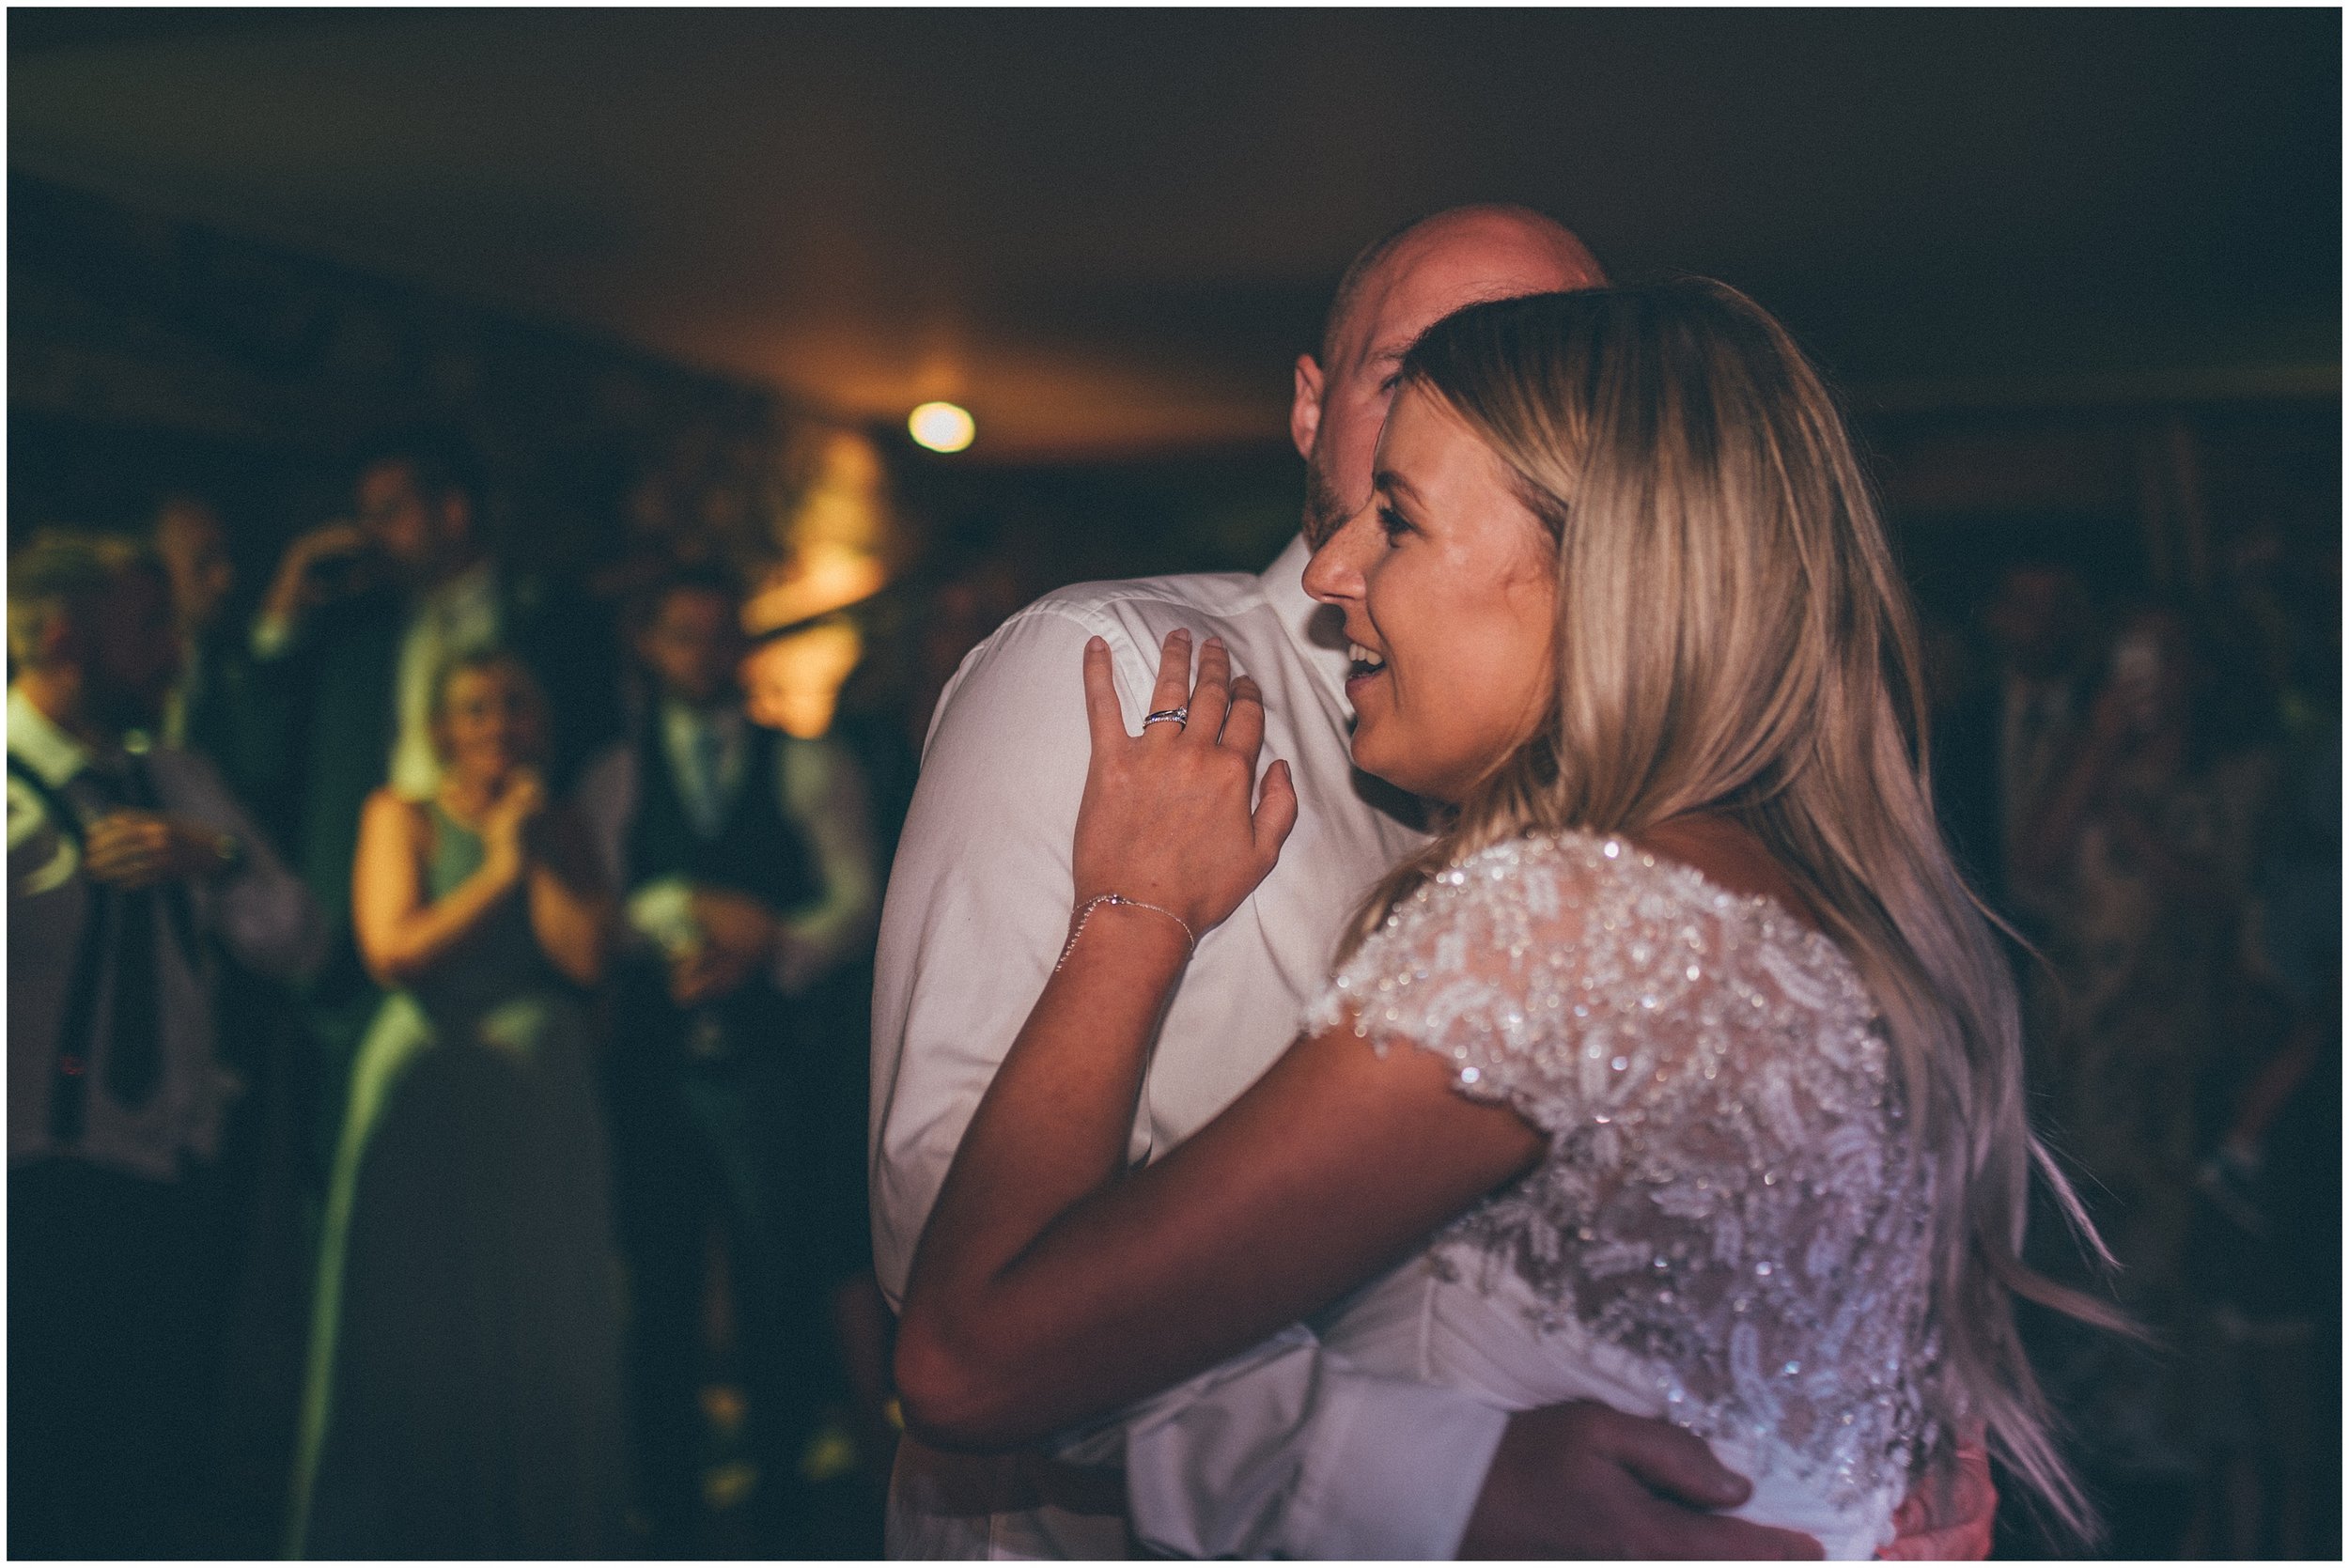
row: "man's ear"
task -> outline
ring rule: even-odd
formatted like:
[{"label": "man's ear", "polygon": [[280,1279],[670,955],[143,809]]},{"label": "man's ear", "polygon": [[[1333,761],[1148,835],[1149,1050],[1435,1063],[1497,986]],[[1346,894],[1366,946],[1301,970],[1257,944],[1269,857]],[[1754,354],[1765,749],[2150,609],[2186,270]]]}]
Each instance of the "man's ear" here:
[{"label": "man's ear", "polygon": [[1289,423],[1292,441],[1300,458],[1310,458],[1318,429],[1325,374],[1312,354],[1308,353],[1298,356],[1293,372],[1293,394]]},{"label": "man's ear", "polygon": [[63,609],[48,616],[40,627],[35,652],[35,661],[43,668],[54,669],[62,665],[81,665],[85,660],[90,640],[88,623],[91,609],[84,603]]}]

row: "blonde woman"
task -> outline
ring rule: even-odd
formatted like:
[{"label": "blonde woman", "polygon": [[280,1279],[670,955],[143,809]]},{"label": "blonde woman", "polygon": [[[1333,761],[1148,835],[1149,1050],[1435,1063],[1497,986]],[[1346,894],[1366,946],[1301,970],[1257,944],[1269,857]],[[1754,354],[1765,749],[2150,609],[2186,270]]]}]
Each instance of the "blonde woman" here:
[{"label": "blonde woman", "polygon": [[491,651],[459,657],[435,680],[431,730],[443,769],[433,795],[415,800],[382,788],[367,800],[352,881],[356,939],[372,976],[389,991],[357,1055],[328,1199],[289,1532],[290,1555],[333,1558],[583,1557],[615,1551],[626,1477],[622,1430],[619,1276],[611,1236],[609,1181],[584,988],[599,980],[613,915],[581,829],[540,782],[550,720],[537,677],[512,654]]},{"label": "blonde woman", "polygon": [[[1438,838],[1377,889],[1295,1047],[1221,1117],[1158,1164],[1128,1172],[1127,1144],[1152,1027],[1192,952],[1269,870],[1298,809],[1284,762],[1270,764],[1252,810],[1264,709],[1219,645],[1170,639],[1148,721],[1129,737],[1097,644],[1083,671],[1096,750],[1076,838],[1070,944],[967,1134],[914,1261],[897,1362],[911,1427],[933,1443],[973,1448],[1019,1446],[1190,1375],[1361,1286],[1327,1340],[1368,1371],[1450,1383],[1513,1410],[1585,1397],[1686,1424],[1756,1486],[1741,1514],[1815,1536],[1836,1557],[1888,1545],[1903,1494],[1950,1478],[1958,1435],[1983,1432],[2017,1481],[2075,1524],[2087,1522],[2014,1330],[2014,1294],[2105,1315],[2027,1274],[2016,1258],[2034,1145],[2023,1118],[2015,997],[1988,928],[1943,849],[1923,784],[1914,632],[1880,528],[1832,401],[1781,328],[1725,286],[1694,281],[1478,304],[1437,325],[1409,355],[1378,452],[1377,504],[1321,547],[1305,585],[1346,618],[1359,766],[1446,808]],[[1506,1520],[1476,1518],[1463,1551],[1508,1551]]]}]

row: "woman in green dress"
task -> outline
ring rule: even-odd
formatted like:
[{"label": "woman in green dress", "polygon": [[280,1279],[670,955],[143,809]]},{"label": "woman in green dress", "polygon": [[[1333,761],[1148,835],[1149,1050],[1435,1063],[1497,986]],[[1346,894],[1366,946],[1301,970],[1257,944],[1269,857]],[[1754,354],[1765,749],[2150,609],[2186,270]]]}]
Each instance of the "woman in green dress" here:
[{"label": "woman in green dress", "polygon": [[607,1555],[615,1547],[625,1481],[621,1394],[621,1284],[611,1238],[606,1141],[598,1109],[588,988],[600,978],[613,915],[575,822],[549,802],[537,765],[545,749],[547,716],[539,686],[520,660],[496,651],[457,660],[435,683],[434,735],[444,767],[433,797],[415,801],[381,789],[366,803],[354,871],[353,921],[362,956],[388,995],[358,1054],[329,1193],[288,1540],[292,1555],[337,1558],[565,1558]]}]

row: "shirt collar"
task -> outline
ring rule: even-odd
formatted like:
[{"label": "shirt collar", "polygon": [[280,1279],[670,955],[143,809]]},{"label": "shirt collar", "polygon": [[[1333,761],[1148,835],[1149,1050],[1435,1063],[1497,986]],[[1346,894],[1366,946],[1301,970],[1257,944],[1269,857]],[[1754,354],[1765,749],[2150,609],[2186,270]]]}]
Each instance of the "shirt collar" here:
[{"label": "shirt collar", "polygon": [[1264,593],[1284,631],[1302,655],[1303,660],[1342,702],[1350,660],[1342,627],[1329,609],[1313,599],[1302,587],[1301,576],[1314,552],[1300,533],[1258,577]]},{"label": "shirt collar", "polygon": [[423,608],[428,612],[446,616],[495,606],[496,582],[493,558],[485,558],[460,573],[428,591],[423,599]]},{"label": "shirt collar", "polygon": [[95,761],[90,751],[58,726],[25,695],[21,687],[11,685],[8,694],[6,723],[8,752],[31,768],[50,787],[60,788]]},{"label": "shirt collar", "polygon": [[661,700],[661,713],[665,733],[681,741],[707,730],[714,731],[723,742],[730,743],[740,732],[745,722],[739,705],[722,704],[707,708],[698,708],[664,695]]}]

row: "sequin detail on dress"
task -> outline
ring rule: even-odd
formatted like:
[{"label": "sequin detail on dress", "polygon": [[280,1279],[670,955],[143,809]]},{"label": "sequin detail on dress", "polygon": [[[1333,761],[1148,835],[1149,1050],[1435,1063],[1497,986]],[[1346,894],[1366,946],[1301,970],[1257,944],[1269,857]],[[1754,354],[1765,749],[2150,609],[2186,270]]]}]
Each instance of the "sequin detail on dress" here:
[{"label": "sequin detail on dress", "polygon": [[1473,854],[1408,895],[1337,975],[1310,1016],[1316,1030],[1347,1021],[1381,1050],[1401,1040],[1446,1058],[1464,1094],[1506,1103],[1552,1137],[1545,1160],[1523,1180],[1447,1227],[1429,1250],[1430,1265],[1490,1283],[1493,1269],[1516,1269],[1542,1303],[1534,1325],[1566,1353],[1586,1333],[1638,1358],[1672,1419],[1702,1436],[1769,1442],[1834,1505],[1900,1495],[1939,1439],[1931,1405],[1938,1347],[1929,1330],[1929,1176],[1909,1161],[1898,1094],[1873,1001],[1842,952],[1769,900],[1736,895],[1620,840],[1563,834],[1512,840]]}]

